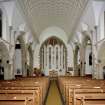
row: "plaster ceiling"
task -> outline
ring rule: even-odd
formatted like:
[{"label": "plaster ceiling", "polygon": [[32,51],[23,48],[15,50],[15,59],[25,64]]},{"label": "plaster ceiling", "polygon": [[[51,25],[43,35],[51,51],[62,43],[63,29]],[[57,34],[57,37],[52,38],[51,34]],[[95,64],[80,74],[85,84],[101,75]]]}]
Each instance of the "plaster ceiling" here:
[{"label": "plaster ceiling", "polygon": [[72,35],[75,30],[81,16],[83,11],[87,4],[87,2],[90,0],[17,0],[18,3],[22,9],[27,19],[29,24],[30,24],[32,29],[34,30],[34,33],[38,39],[42,31],[49,27],[55,26],[60,28],[64,30],[65,31],[68,38],[69,39]]},{"label": "plaster ceiling", "polygon": [[0,0],[0,2],[4,2],[13,1],[15,0]]}]

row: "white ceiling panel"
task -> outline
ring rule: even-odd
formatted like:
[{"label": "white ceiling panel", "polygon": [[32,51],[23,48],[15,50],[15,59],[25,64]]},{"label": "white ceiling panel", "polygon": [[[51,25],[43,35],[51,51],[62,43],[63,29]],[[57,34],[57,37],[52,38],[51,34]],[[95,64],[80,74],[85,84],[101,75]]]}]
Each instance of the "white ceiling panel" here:
[{"label": "white ceiling panel", "polygon": [[66,33],[68,38],[70,38],[70,35],[73,34],[73,33],[82,13],[87,4],[87,2],[90,0],[17,0],[17,1],[21,7],[23,11],[25,14],[25,15],[29,21],[30,24],[33,29],[34,29],[35,35],[37,35],[37,37],[39,37],[42,31],[47,28],[52,26],[56,26],[62,28]]}]

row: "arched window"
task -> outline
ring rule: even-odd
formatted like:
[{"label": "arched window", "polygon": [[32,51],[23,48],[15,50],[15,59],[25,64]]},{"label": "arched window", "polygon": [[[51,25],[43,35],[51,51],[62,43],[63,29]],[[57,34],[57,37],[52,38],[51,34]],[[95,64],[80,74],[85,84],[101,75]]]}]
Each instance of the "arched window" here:
[{"label": "arched window", "polygon": [[49,69],[51,69],[51,46],[49,49]]},{"label": "arched window", "polygon": [[2,38],[2,11],[0,9],[0,38]]},{"label": "arched window", "polygon": [[56,69],[58,69],[58,47],[56,47]]},{"label": "arched window", "polygon": [[[55,37],[51,37],[46,40],[45,41],[42,45],[40,51],[41,51],[40,56],[40,64],[42,61],[42,57],[43,59],[43,65],[41,65],[41,69],[44,70],[42,69],[46,70],[46,69],[50,70],[54,70],[58,71],[61,70],[65,70],[66,68],[66,59],[67,61],[66,54],[67,56],[66,52],[67,54],[66,47],[63,42],[59,39]],[[42,49],[44,49],[44,53],[42,56]],[[47,63],[44,63],[45,62]]]},{"label": "arched window", "polygon": [[92,63],[92,51],[89,55],[89,64],[91,67]]}]

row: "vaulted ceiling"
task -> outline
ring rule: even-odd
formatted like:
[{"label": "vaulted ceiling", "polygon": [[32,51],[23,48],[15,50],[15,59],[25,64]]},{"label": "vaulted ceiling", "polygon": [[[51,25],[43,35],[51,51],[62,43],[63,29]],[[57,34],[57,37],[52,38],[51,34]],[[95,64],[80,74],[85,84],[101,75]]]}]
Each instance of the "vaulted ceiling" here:
[{"label": "vaulted ceiling", "polygon": [[68,39],[72,36],[75,30],[81,16],[83,11],[85,8],[89,0],[17,0],[18,3],[22,9],[24,14],[25,14],[26,17],[28,22],[29,23],[37,38],[39,38],[40,35],[42,31],[49,27],[54,26],[60,27],[62,29],[66,32]]}]

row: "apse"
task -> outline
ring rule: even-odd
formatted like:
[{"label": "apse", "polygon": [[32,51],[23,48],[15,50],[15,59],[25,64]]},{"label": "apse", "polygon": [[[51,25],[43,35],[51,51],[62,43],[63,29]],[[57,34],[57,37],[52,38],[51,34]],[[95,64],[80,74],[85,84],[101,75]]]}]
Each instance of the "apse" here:
[{"label": "apse", "polygon": [[49,72],[52,71],[56,71],[58,75],[65,75],[65,74],[67,67],[67,50],[65,45],[59,38],[55,37],[51,37],[49,38],[43,42],[42,46],[41,44],[40,53],[40,65],[41,69],[44,73],[45,75],[49,75]]}]

